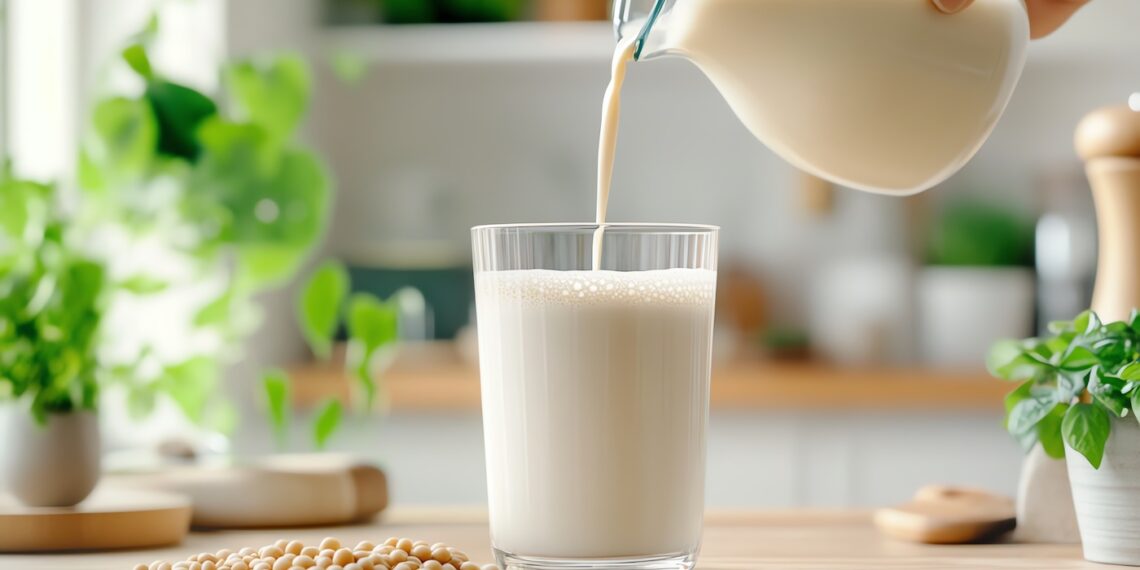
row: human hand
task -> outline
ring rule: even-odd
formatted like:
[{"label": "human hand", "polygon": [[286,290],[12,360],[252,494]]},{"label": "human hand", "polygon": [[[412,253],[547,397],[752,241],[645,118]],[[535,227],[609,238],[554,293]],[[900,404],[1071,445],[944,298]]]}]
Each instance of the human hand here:
[{"label": "human hand", "polygon": [[[1063,24],[1082,6],[1090,0],[1025,0],[1030,23],[1030,36],[1035,39],[1043,37],[1053,32]],[[942,12],[952,14],[967,8],[975,0],[932,0],[933,4]]]}]

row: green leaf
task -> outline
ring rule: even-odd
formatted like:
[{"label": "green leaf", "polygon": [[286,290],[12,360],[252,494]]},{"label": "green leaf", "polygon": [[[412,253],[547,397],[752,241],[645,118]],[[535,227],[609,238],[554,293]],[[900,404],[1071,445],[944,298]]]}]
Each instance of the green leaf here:
[{"label": "green leaf", "polygon": [[365,404],[369,410],[373,407],[377,390],[375,380],[372,374],[372,360],[379,347],[398,341],[398,309],[390,303],[383,302],[371,294],[357,292],[349,301],[347,325],[350,341],[358,345],[361,351],[360,360],[355,363],[356,376],[365,391]]},{"label": "green leaf", "polygon": [[1130,327],[1135,334],[1140,334],[1140,309],[1134,308],[1130,315],[1129,321]]},{"label": "green leaf", "polygon": [[[98,103],[92,112],[92,135],[86,151],[90,165],[100,164],[99,180],[128,180],[141,177],[151,163],[158,138],[158,127],[152,108],[144,102],[120,97],[105,100]],[[91,182],[94,176],[89,171],[84,177],[84,181]]]},{"label": "green leaf", "polygon": [[298,299],[298,317],[305,337],[311,349],[320,359],[327,359],[331,351],[332,341],[340,319],[341,307],[349,289],[349,275],[343,264],[330,260],[322,264],[313,274],[303,288]]},{"label": "green leaf", "polygon": [[195,163],[201,151],[200,144],[197,139],[197,130],[206,120],[217,114],[217,107],[214,101],[194,89],[164,80],[148,81],[145,96],[153,109],[157,121],[159,134],[157,148],[160,154],[184,159]]},{"label": "green leaf", "polygon": [[224,293],[217,298],[201,308],[196,314],[194,318],[193,324],[198,327],[206,327],[221,326],[229,321],[234,294],[232,289],[227,289]]},{"label": "green leaf", "polygon": [[[26,246],[30,249],[38,247],[43,237],[45,226],[48,221],[51,203],[52,189],[47,186],[26,181],[14,180],[1,180],[0,185],[0,200],[3,205],[0,209],[0,238],[9,238],[16,245]],[[4,245],[6,240],[0,239],[0,246]]]},{"label": "green leaf", "polygon": [[1062,420],[1062,432],[1065,443],[1071,448],[1084,456],[1095,469],[1099,469],[1103,458],[1104,451],[1111,429],[1111,421],[1103,408],[1091,404],[1079,403],[1070,407]]},{"label": "green leaf", "polygon": [[130,387],[127,396],[127,406],[129,418],[135,421],[140,421],[150,416],[154,409],[156,404],[156,393],[153,387],[148,385]]},{"label": "green leaf", "polygon": [[225,83],[240,113],[250,121],[262,127],[276,140],[284,140],[292,134],[303,116],[308,103],[310,80],[308,70],[304,61],[297,57],[281,57],[264,64],[247,61],[228,66],[225,71]]},{"label": "green leaf", "polygon": [[146,49],[143,45],[136,43],[125,48],[122,54],[123,58],[130,67],[144,79],[149,80],[153,78],[153,71]]},{"label": "green leaf", "polygon": [[322,236],[326,223],[330,190],[328,176],[323,165],[314,154],[299,149],[279,147],[256,125],[238,125],[210,119],[200,132],[203,154],[193,176],[184,209],[189,219],[219,227],[216,236],[219,243],[287,250],[294,255],[304,256]]},{"label": "green leaf", "polygon": [[337,430],[341,422],[343,412],[342,405],[339,400],[331,399],[325,402],[318,413],[313,424],[313,432],[314,444],[318,450],[324,450],[329,439]]},{"label": "green leaf", "polygon": [[272,370],[263,374],[262,381],[271,422],[278,441],[279,446],[283,446],[287,435],[288,423],[289,395],[289,377],[283,370]]},{"label": "green leaf", "polygon": [[1106,392],[1093,394],[1094,401],[1098,403],[1118,417],[1126,417],[1130,403],[1128,397],[1118,392]]},{"label": "green leaf", "polygon": [[211,188],[208,184],[216,184],[220,181],[235,187],[239,184],[251,184],[272,175],[278,167],[283,147],[277,142],[272,140],[264,128],[256,124],[232,122],[219,115],[205,120],[198,130],[198,139],[209,160],[203,162],[196,173],[207,185],[199,190],[213,196],[233,200],[236,192],[229,186],[219,189]]},{"label": "green leaf", "polygon": [[211,358],[204,356],[197,356],[166,369],[162,385],[189,420],[199,424],[203,419],[206,406],[216,387],[218,371],[216,362]]},{"label": "green leaf", "polygon": [[1131,408],[1133,412],[1133,416],[1140,422],[1140,401],[1140,390],[1133,390],[1130,395]]},{"label": "green leaf", "polygon": [[366,293],[357,293],[352,296],[349,303],[347,324],[349,335],[355,340],[359,341],[366,350],[370,352],[380,347],[398,340],[398,309],[390,304],[382,301],[373,295]]},{"label": "green leaf", "polygon": [[1099,360],[1095,354],[1090,350],[1082,346],[1072,346],[1064,355],[1059,363],[1059,367],[1063,369],[1072,371],[1085,370],[1098,364]]},{"label": "green leaf", "polygon": [[1098,367],[1089,372],[1088,390],[1095,400],[1118,417],[1126,415],[1130,403],[1127,397],[1122,394],[1126,382],[1118,378],[1106,375],[1102,369]]},{"label": "green leaf", "polygon": [[237,279],[242,285],[255,291],[279,285],[289,280],[296,272],[307,254],[307,250],[299,250],[293,247],[276,247],[269,245],[252,245],[240,247],[237,251],[238,262],[237,266],[238,272]]},{"label": "green leaf", "polygon": [[987,354],[986,365],[991,375],[1002,379],[1011,380],[1022,379],[1030,375],[1034,367],[1033,363],[1025,354],[1025,350],[1021,342],[1016,340],[1003,340],[995,343]]},{"label": "green leaf", "polygon": [[1058,404],[1037,424],[1036,435],[1047,455],[1056,459],[1064,458],[1065,452],[1062,430],[1063,419],[1069,407],[1067,404]]},{"label": "green leaf", "polygon": [[1071,338],[1067,338],[1060,336],[1044,340],[1042,346],[1049,351],[1050,355],[1055,354],[1061,354],[1069,349]]},{"label": "green leaf", "polygon": [[1035,383],[1033,380],[1028,380],[1019,385],[1017,388],[1007,394],[1004,400],[1005,414],[1004,426],[1008,431],[1008,419],[1011,412],[1018,403],[1031,397],[1033,388]]},{"label": "green leaf", "polygon": [[1062,372],[1056,375],[1057,379],[1057,401],[1061,403],[1068,403],[1080,396],[1085,389],[1086,385],[1087,373],[1072,372]]},{"label": "green leaf", "polygon": [[1033,429],[1039,421],[1043,419],[1057,403],[1054,392],[1030,397],[1022,400],[1013,406],[1008,417],[1008,428],[1009,432],[1016,435]]},{"label": "green leaf", "polygon": [[1114,374],[1120,378],[1127,381],[1140,381],[1140,362],[1130,362]]},{"label": "green leaf", "polygon": [[141,30],[132,36],[135,43],[145,46],[150,46],[155,40],[159,32],[159,20],[157,12],[152,12],[145,25]]},{"label": "green leaf", "polygon": [[1047,326],[1047,330],[1054,335],[1060,335],[1060,334],[1073,331],[1073,321],[1068,321],[1058,320],[1049,322]]},{"label": "green leaf", "polygon": [[1075,318],[1073,322],[1073,329],[1079,334],[1087,335],[1096,331],[1101,326],[1101,322],[1098,316],[1093,311],[1084,311]]},{"label": "green leaf", "polygon": [[102,191],[106,189],[106,182],[102,171],[99,165],[87,149],[80,149],[76,171],[76,181],[80,189],[89,192]]},{"label": "green leaf", "polygon": [[1002,207],[975,200],[953,202],[946,205],[937,219],[925,229],[929,238],[927,246],[927,263],[933,265],[982,266],[1031,266],[1033,259],[1033,224],[1027,219]]},{"label": "green leaf", "polygon": [[141,275],[135,275],[119,283],[119,287],[137,295],[148,295],[158,293],[165,290],[168,286],[168,283],[153,277]]}]

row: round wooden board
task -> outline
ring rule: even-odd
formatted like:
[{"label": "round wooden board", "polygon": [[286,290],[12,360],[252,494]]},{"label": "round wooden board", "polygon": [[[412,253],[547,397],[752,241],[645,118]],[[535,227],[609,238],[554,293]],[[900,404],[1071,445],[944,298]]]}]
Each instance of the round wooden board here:
[{"label": "round wooden board", "polygon": [[39,508],[22,506],[11,497],[0,494],[0,552],[49,552],[146,548],[180,543],[190,529],[191,507],[188,500],[177,495],[154,492],[96,489],[92,496],[76,507],[66,508]]}]

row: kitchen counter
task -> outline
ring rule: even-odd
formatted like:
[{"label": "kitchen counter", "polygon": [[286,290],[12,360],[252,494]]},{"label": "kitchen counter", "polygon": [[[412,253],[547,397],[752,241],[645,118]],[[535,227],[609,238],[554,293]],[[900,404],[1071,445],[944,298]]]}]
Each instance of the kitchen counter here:
[{"label": "kitchen counter", "polygon": [[[924,570],[967,568],[1051,570],[1106,567],[1081,560],[1080,546],[1003,544],[952,546],[917,545],[880,538],[865,511],[793,511],[717,512],[707,515],[702,554],[697,568],[705,570],[800,570],[863,569]],[[0,569],[51,570],[73,568],[89,570],[128,570],[140,562],[183,559],[191,553],[269,543],[278,538],[299,539],[307,543],[319,541],[322,536],[335,536],[350,544],[362,540],[380,541],[392,535],[444,542],[463,550],[480,563],[490,560],[485,512],[467,509],[395,509],[370,525],[315,529],[193,533],[182,545],[168,549],[107,553],[45,555],[0,555]]]}]

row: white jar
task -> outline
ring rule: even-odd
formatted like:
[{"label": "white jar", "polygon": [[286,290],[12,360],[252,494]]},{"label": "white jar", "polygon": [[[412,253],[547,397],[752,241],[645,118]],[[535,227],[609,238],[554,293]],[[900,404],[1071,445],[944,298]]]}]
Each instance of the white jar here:
[{"label": "white jar", "polygon": [[1094,469],[1084,457],[1070,448],[1066,448],[1066,460],[1085,558],[1090,561],[1113,564],[1140,566],[1140,489],[1136,486],[1140,478],[1140,424],[1133,416],[1114,420],[1100,469]]},{"label": "white jar", "polygon": [[982,369],[989,349],[995,341],[1007,338],[1023,338],[1032,334],[1035,302],[1035,284],[1032,269],[1017,267],[930,266],[919,273],[917,294],[920,350],[924,362],[938,367]]}]

